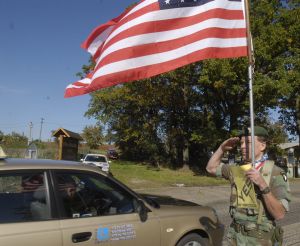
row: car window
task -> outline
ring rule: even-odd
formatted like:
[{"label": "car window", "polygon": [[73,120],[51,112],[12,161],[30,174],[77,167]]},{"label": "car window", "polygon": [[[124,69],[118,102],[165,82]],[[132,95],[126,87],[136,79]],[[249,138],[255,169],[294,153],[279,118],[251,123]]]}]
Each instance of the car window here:
[{"label": "car window", "polygon": [[106,162],[106,158],[103,156],[96,156],[88,155],[85,160],[85,161],[98,162]]},{"label": "car window", "polygon": [[135,197],[110,179],[104,176],[91,173],[83,172],[80,173],[76,172],[63,171],[65,172],[55,172],[55,176],[57,189],[58,198],[60,202],[63,211],[62,212],[63,217],[68,218],[76,218],[100,216],[114,215],[131,213],[135,212],[135,207],[136,201]]},{"label": "car window", "polygon": [[6,173],[0,175],[0,223],[17,222],[23,222],[34,221],[47,220],[51,218],[49,199],[46,187],[47,187],[46,182],[45,176],[43,172],[36,172],[30,173],[26,172],[25,174]]}]

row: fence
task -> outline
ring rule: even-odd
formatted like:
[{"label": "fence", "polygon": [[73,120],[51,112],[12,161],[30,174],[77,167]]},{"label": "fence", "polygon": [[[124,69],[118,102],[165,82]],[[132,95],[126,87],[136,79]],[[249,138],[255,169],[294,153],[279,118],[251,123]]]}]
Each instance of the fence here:
[{"label": "fence", "polygon": [[[41,149],[41,148],[37,150],[37,158],[40,159],[51,159],[55,160],[58,159],[58,152],[57,148],[50,147],[46,148],[48,147]],[[27,149],[25,148],[5,148],[5,152],[8,157],[11,158],[25,158]],[[90,150],[89,148],[85,147],[81,147],[80,149],[79,147],[79,152],[77,156],[77,160],[79,161],[82,158],[88,153],[99,153],[99,150]]]},{"label": "fence", "polygon": [[[40,159],[57,159],[57,150],[55,149],[49,148],[45,149],[39,149],[37,152],[37,157]],[[5,152],[8,157],[15,158],[25,158],[27,149],[25,148],[17,148],[19,149],[13,148],[8,148],[10,149],[5,149]]]}]

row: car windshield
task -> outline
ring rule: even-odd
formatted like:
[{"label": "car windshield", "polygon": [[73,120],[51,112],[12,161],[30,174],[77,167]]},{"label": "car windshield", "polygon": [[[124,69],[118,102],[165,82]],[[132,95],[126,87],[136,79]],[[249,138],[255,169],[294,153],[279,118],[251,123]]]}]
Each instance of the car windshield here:
[{"label": "car windshield", "polygon": [[98,162],[106,162],[106,158],[104,156],[100,156],[88,155],[85,159],[85,161]]}]

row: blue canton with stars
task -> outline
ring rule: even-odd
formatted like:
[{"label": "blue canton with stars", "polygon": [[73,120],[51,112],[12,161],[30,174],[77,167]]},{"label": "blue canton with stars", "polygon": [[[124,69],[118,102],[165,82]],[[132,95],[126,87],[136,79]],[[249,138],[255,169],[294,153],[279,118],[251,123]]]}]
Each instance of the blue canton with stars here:
[{"label": "blue canton with stars", "polygon": [[[161,10],[165,9],[180,8],[185,7],[189,7],[200,6],[207,3],[215,1],[216,0],[158,0],[160,7]],[[230,1],[235,1],[239,2],[242,0],[227,0]]]}]

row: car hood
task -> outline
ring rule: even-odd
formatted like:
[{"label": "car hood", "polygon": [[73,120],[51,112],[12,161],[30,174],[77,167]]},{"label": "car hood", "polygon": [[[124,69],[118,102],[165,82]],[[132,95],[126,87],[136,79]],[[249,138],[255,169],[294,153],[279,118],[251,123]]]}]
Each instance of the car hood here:
[{"label": "car hood", "polygon": [[83,163],[87,164],[91,163],[91,164],[104,165],[102,164],[107,165],[108,165],[110,164],[106,162],[102,162],[88,161],[84,161]]},{"label": "car hood", "polygon": [[151,194],[138,194],[142,197],[152,206],[158,208],[162,205],[179,206],[201,206],[201,205],[188,201],[183,200],[175,198],[168,196],[157,195]]}]

